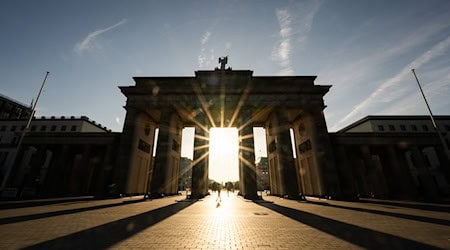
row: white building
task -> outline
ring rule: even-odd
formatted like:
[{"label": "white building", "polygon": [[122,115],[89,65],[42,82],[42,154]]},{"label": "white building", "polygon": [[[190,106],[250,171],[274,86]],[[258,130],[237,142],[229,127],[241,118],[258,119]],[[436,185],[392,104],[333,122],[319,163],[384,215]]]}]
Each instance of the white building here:
[{"label": "white building", "polygon": [[[74,134],[105,133],[105,134],[112,131],[85,116],[77,117],[72,116],[68,117],[60,116],[62,117],[54,117],[56,116],[47,117],[43,116],[38,118],[34,118],[31,123],[27,136],[40,135],[42,141],[51,141],[57,135],[63,134],[68,135]],[[26,126],[27,120],[23,119],[10,119],[6,120],[0,120],[0,179],[2,182],[10,163],[12,165],[13,152],[16,150],[17,144],[22,133]]]},{"label": "white building", "polygon": [[[369,132],[376,133],[435,133],[431,120],[429,116],[367,116],[362,119],[357,121],[346,127],[338,131],[337,133],[367,133]],[[448,141],[450,137],[450,116],[434,116],[436,122],[441,132]]]},{"label": "white building", "polygon": [[[450,145],[450,116],[435,116],[435,120],[444,139],[445,147],[441,142],[429,116],[368,116],[330,135],[333,141],[338,164],[342,170],[346,169],[348,174],[352,171],[354,178],[362,180],[353,185],[358,189],[358,193],[371,193],[384,197],[388,194],[402,194],[410,198],[416,196],[414,192],[424,196],[439,193],[445,196],[450,195],[449,177],[450,169],[449,162],[445,151]],[[411,179],[411,185],[407,184],[407,179]]]}]

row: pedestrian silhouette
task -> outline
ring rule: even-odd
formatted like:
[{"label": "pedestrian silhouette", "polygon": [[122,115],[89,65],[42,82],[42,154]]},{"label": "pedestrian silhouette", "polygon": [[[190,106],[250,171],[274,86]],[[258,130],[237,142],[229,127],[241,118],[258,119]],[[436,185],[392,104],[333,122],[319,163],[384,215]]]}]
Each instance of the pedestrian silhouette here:
[{"label": "pedestrian silhouette", "polygon": [[221,187],[219,187],[217,191],[217,197],[216,201],[217,201],[216,207],[219,207],[221,202]]}]

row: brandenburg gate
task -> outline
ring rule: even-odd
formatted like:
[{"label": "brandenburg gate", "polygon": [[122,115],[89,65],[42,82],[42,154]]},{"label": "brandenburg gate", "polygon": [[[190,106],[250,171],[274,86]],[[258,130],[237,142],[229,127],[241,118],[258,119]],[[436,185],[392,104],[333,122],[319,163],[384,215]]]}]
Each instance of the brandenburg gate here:
[{"label": "brandenburg gate", "polygon": [[[247,199],[257,199],[253,127],[265,127],[271,194],[294,198],[302,194],[322,196],[339,194],[339,181],[323,113],[324,105],[323,98],[331,86],[314,84],[315,76],[254,76],[251,70],[234,70],[225,67],[227,58],[220,58],[221,67],[210,71],[196,71],[195,76],[183,77],[134,77],[135,85],[119,87],[121,91],[127,98],[125,107],[126,114],[117,163],[117,185],[126,194],[148,193],[154,197],[178,193],[178,181],[180,176],[181,140],[183,127],[195,127],[194,148],[194,158],[192,164],[192,198],[201,198],[208,193],[208,172],[209,128],[237,127],[239,135],[239,164],[240,192]],[[297,157],[293,157],[290,135],[290,128],[294,133],[295,148]],[[156,156],[152,157],[156,130],[158,129]]]}]

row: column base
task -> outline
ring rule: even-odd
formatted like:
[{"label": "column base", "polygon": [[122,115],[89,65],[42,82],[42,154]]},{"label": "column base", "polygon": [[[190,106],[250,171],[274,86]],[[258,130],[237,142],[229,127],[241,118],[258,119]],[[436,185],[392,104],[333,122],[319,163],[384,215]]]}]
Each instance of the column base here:
[{"label": "column base", "polygon": [[257,193],[247,193],[243,195],[244,199],[253,200],[262,200],[262,197],[258,196]]},{"label": "column base", "polygon": [[280,195],[281,198],[293,200],[302,200],[300,201],[306,200],[305,196],[301,194],[283,194],[285,195]]},{"label": "column base", "polygon": [[325,198],[330,200],[347,201],[351,201],[349,202],[355,201],[359,201],[359,195],[357,194],[339,194],[341,195],[336,195],[332,196],[330,195],[325,197]]},{"label": "column base", "polygon": [[163,193],[150,193],[147,195],[145,196],[151,199],[153,199],[164,198],[165,196],[169,196]]},{"label": "column base", "polygon": [[199,193],[196,194],[194,193],[190,195],[190,198],[193,199],[201,199],[205,197],[207,195]]}]

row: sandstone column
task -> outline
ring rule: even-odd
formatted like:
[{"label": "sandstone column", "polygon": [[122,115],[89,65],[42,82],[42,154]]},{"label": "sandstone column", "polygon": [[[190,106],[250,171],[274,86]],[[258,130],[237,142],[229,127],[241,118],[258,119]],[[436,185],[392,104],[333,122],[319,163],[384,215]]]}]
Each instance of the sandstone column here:
[{"label": "sandstone column", "polygon": [[282,195],[286,195],[290,198],[298,198],[299,195],[297,173],[294,160],[290,135],[290,126],[288,118],[287,110],[281,107],[275,111],[275,113],[278,125],[276,129],[276,151],[278,156],[278,160],[283,181],[282,185],[284,191]]},{"label": "sandstone column", "polygon": [[170,175],[171,177],[171,172],[174,165],[171,158],[171,154],[173,143],[173,138],[172,134],[174,129],[172,122],[172,117],[174,114],[173,110],[166,108],[162,108],[161,112],[159,124],[159,130],[157,146],[155,160],[153,167],[152,176],[152,180],[150,186],[150,193],[152,197],[158,197],[172,193],[171,186],[172,181]]},{"label": "sandstone column", "polygon": [[428,171],[426,167],[425,160],[420,149],[416,146],[412,146],[412,159],[413,163],[418,170],[419,172],[419,179],[424,192],[423,193],[426,197],[427,198],[432,200],[437,199],[438,193],[437,187],[436,186],[433,180],[431,175]]},{"label": "sandstone column", "polygon": [[[239,159],[240,181],[240,190],[245,199],[257,199],[257,192],[256,171],[255,160],[254,147],[253,128],[252,123],[247,124],[247,121],[252,118],[252,113],[251,109],[244,108],[240,115],[240,124],[244,124],[245,126],[240,128],[239,135],[239,145],[240,143],[239,152]],[[244,139],[240,138],[244,137]]]},{"label": "sandstone column", "polygon": [[415,185],[413,183],[408,167],[403,159],[401,154],[399,150],[397,150],[395,146],[391,145],[387,145],[385,149],[387,156],[389,164],[390,172],[393,176],[391,176],[392,181],[398,193],[392,195],[402,198],[414,199],[417,194]]},{"label": "sandstone column", "polygon": [[351,168],[351,164],[349,164],[349,159],[347,155],[347,148],[343,145],[339,145],[336,149],[336,158],[339,165],[339,170],[340,176],[342,181],[341,188],[342,195],[344,199],[355,199],[358,193],[357,188],[356,180],[354,176],[353,177],[353,172]]},{"label": "sandstone column", "polygon": [[120,140],[119,150],[119,154],[117,160],[117,166],[114,174],[114,178],[117,188],[115,188],[115,192],[120,193],[127,193],[127,185],[129,172],[132,167],[131,165],[132,157],[136,142],[135,139],[137,131],[137,121],[138,111],[134,108],[127,106],[126,109],[126,115],[122,134]]},{"label": "sandstone column", "polygon": [[[207,194],[208,186],[208,161],[209,157],[208,150],[209,152],[208,143],[209,142],[201,138],[209,137],[209,133],[199,126],[195,126],[194,150],[194,158],[192,164],[192,193],[191,191],[192,198],[196,199],[203,198]],[[206,119],[205,119],[204,115],[200,115],[197,119],[201,123],[205,124]]]}]

